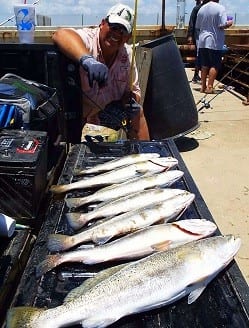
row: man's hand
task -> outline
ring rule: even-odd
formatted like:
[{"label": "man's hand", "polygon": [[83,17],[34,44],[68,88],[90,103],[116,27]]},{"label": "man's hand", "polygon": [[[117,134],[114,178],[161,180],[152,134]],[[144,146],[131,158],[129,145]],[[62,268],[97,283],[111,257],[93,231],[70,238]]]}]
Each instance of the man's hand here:
[{"label": "man's hand", "polygon": [[100,87],[105,85],[107,81],[108,75],[108,67],[104,64],[98,61],[91,55],[83,55],[80,59],[80,64],[88,74],[89,86],[93,88],[93,80],[97,81]]}]

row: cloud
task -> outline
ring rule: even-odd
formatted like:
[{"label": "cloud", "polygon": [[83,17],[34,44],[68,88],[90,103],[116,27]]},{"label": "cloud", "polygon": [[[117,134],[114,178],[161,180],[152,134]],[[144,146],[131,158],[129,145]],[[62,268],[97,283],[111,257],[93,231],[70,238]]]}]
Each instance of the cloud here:
[{"label": "cloud", "polygon": [[[75,18],[84,15],[85,23],[96,24],[104,17],[109,8],[115,4],[120,2],[119,0],[44,0],[40,0],[36,7],[36,12],[43,15],[48,15],[60,22],[60,15],[61,17],[61,21],[65,20],[65,17],[70,15]],[[161,21],[162,8],[162,0],[140,0],[138,3],[138,15],[137,24],[157,24],[157,20]],[[231,0],[220,0],[220,3],[224,5],[229,14],[237,16],[237,21],[241,18],[243,18],[243,24],[249,24],[249,11],[248,0],[237,0],[232,2]],[[176,16],[177,0],[165,0],[166,8],[166,24],[174,24],[176,20]],[[17,3],[24,3],[20,0],[9,0],[7,1],[1,0],[1,19],[7,18],[13,14],[13,6]],[[195,0],[186,0],[185,10],[186,14],[185,19],[185,23],[187,24],[191,11],[195,4]],[[128,5],[134,7],[135,0],[121,0],[121,2]],[[27,3],[32,3],[36,0],[27,0]],[[74,18],[71,23],[73,25]]]}]

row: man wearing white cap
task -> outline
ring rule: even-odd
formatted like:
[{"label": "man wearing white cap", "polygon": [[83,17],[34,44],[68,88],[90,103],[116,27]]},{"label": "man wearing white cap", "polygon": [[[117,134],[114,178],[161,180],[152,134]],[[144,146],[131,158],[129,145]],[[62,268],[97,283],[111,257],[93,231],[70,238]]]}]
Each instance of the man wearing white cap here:
[{"label": "man wearing white cap", "polygon": [[141,94],[138,79],[138,74],[135,64],[131,68],[132,56],[132,50],[131,46],[127,44],[132,34],[134,15],[133,10],[128,6],[121,4],[117,4],[110,9],[107,14],[98,27],[94,28],[68,29],[62,28],[57,30],[53,36],[53,40],[65,55],[74,60],[79,62],[80,66],[81,86],[83,93],[83,116],[84,122],[103,125],[117,130],[127,123],[128,131],[128,139],[149,140],[149,134],[147,125],[142,108],[139,104]]}]

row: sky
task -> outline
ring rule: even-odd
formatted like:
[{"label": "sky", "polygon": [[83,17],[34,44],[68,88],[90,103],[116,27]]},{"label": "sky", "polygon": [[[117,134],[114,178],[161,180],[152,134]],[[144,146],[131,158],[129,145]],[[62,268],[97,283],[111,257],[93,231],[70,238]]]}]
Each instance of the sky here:
[{"label": "sky", "polygon": [[[36,5],[36,14],[51,16],[52,26],[75,25],[97,25],[105,15],[109,8],[119,2],[118,0],[45,0],[40,0]],[[162,20],[161,16],[162,12],[162,0],[138,0],[137,5],[137,25],[150,25],[161,24]],[[224,5],[228,14],[233,16],[235,19],[235,25],[249,25],[249,0],[220,0],[220,4]],[[17,3],[24,3],[24,0],[0,0],[0,24],[12,16],[13,16],[13,5]],[[181,0],[165,0],[166,8],[166,14],[165,21],[166,25],[176,24],[177,18],[177,6]],[[195,0],[185,0],[185,23],[187,25],[191,11],[195,4]],[[135,0],[122,0],[121,2],[134,8],[135,4]],[[13,25],[14,21],[12,20],[3,26]],[[27,0],[26,3],[32,3],[36,0]],[[180,10],[184,10],[184,6],[180,5]]]}]

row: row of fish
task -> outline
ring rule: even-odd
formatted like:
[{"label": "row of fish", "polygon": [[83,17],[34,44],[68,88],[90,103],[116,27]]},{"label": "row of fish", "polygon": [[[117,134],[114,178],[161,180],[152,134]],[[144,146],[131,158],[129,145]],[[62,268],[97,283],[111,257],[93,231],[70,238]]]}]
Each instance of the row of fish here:
[{"label": "row of fish", "polygon": [[39,277],[59,265],[66,262],[81,262],[85,264],[93,264],[116,260],[129,260],[146,256],[159,251],[163,251],[191,241],[206,237],[214,233],[217,228],[215,224],[207,220],[193,219],[183,220],[174,223],[158,224],[144,228],[108,243],[97,246],[88,246],[69,252],[65,252],[60,254],[48,255],[45,260],[40,263],[36,268],[36,275]]},{"label": "row of fish", "polygon": [[9,309],[7,317],[7,328],[21,327],[26,328],[50,328],[65,327],[79,323],[85,328],[103,328],[130,314],[146,311],[172,303],[188,295],[188,304],[194,302],[202,293],[210,281],[222,270],[228,265],[236,254],[240,246],[240,239],[228,235],[211,237],[191,242],[165,251],[161,251],[135,261],[121,265],[112,267],[98,274],[70,292],[62,305],[49,309],[41,309],[30,307],[20,307]]},{"label": "row of fish", "polygon": [[[63,251],[83,243],[91,241],[96,244],[103,244],[105,243],[114,237],[132,232],[149,226],[162,220],[167,222],[176,218],[182,214],[189,206],[193,202],[195,195],[187,191],[183,191],[177,195],[162,202],[157,203],[153,205],[148,205],[145,207],[139,208],[139,203],[137,204],[138,208],[134,210],[102,220],[97,221],[96,223],[78,233],[71,236],[56,234],[49,235],[48,240],[48,249],[54,252]],[[67,215],[72,215],[75,213],[70,213]]]},{"label": "row of fish", "polygon": [[[155,157],[159,154],[149,154],[153,157],[149,159],[143,159],[144,155],[149,155],[147,154],[138,154],[134,158],[135,162],[132,164],[124,166],[119,166],[109,171],[92,176],[88,177],[82,178],[78,181],[69,184],[63,185],[52,185],[50,189],[52,193],[57,194],[61,193],[65,193],[72,190],[78,189],[98,187],[111,184],[123,182],[131,178],[141,176],[145,174],[150,174],[162,172],[171,168],[172,168],[178,164],[177,158],[169,157]],[[86,170],[84,174],[91,172],[93,171],[89,169],[89,171]],[[142,157],[138,155],[143,155]],[[118,161],[116,161],[117,166]]]},{"label": "row of fish", "polygon": [[[131,261],[99,272],[94,278],[88,279],[80,286],[69,293],[61,306],[49,310],[26,307],[14,308],[7,313],[7,328],[26,327],[64,327],[79,323],[85,328],[105,327],[127,315],[144,311],[168,304],[188,295],[188,303],[195,301],[209,283],[233,258],[239,249],[240,241],[232,236],[209,237],[217,228],[215,224],[203,219],[190,219],[177,221],[194,200],[195,195],[185,190],[168,188],[183,176],[183,172],[171,169],[177,164],[177,160],[171,157],[161,157],[156,153],[145,153],[125,156],[84,170],[77,171],[74,175],[83,176],[79,181],[64,185],[52,186],[51,191],[55,193],[65,193],[72,190],[96,187],[102,188],[87,196],[78,198],[64,198],[68,207],[77,209],[86,204],[100,202],[93,210],[87,213],[71,212],[66,214],[67,221],[74,230],[83,229],[73,235],[53,234],[49,235],[47,245],[50,252],[57,252],[47,256],[36,268],[36,275],[39,277],[61,264],[67,262],[81,262],[88,265],[116,260]],[[75,245],[80,248],[71,250]]]}]

